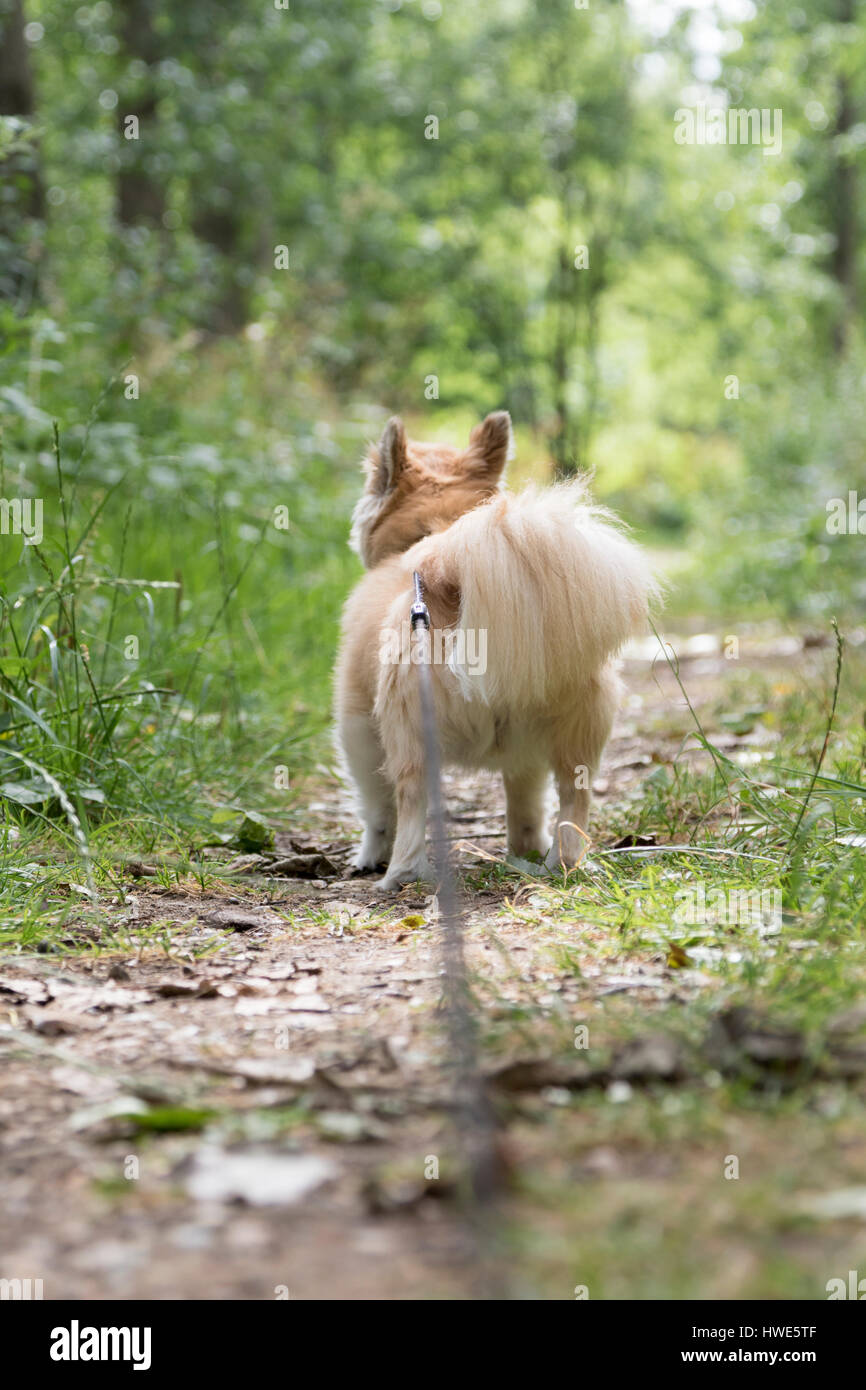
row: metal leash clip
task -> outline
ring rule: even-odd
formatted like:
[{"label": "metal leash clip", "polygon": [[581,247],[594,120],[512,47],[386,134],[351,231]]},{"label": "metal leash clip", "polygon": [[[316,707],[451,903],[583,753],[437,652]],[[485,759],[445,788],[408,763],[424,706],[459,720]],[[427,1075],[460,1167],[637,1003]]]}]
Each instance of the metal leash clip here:
[{"label": "metal leash clip", "polygon": [[413,581],[415,593],[415,600],[410,610],[410,623],[413,630],[420,621],[424,626],[428,631],[430,627],[430,618],[429,611],[423,599],[423,588],[421,578],[418,572],[413,572]]}]

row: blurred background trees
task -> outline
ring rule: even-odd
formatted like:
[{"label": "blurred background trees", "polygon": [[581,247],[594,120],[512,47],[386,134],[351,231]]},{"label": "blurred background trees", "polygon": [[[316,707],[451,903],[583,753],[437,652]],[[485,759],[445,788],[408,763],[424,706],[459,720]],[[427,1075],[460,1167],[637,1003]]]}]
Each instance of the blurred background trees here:
[{"label": "blurred background trees", "polygon": [[[194,428],[217,451],[219,408],[242,396],[253,427],[303,399],[306,414],[367,424],[381,411],[402,410],[420,432],[449,434],[496,405],[511,408],[524,457],[551,471],[595,467],[599,489],[663,544],[679,549],[705,531],[724,544],[713,567],[714,591],[744,602],[777,591],[792,611],[827,608],[823,498],[865,485],[862,322],[866,37],[861,0],[725,0],[575,4],[573,0],[482,0],[469,6],[444,0],[103,0],[75,7],[52,0],[0,0],[0,322],[5,336],[5,410],[14,420],[34,409],[74,419],[101,397],[100,420],[145,440],[170,426],[188,431],[191,406],[212,401]],[[679,145],[674,139],[676,110],[701,104],[782,111],[782,153],[770,155],[759,145]],[[135,414],[105,386],[125,364],[149,385]]]}]

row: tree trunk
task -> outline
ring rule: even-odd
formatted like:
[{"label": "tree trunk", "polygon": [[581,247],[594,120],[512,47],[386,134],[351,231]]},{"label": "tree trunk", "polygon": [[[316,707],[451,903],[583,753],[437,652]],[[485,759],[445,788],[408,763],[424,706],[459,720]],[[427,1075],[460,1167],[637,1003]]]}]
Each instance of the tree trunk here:
[{"label": "tree trunk", "polygon": [[568,247],[564,245],[559,249],[554,277],[555,289],[554,309],[555,326],[551,357],[552,401],[554,416],[554,432],[549,440],[557,476],[570,476],[578,470],[578,463],[575,450],[575,427],[569,400],[569,387],[575,331],[573,300],[577,287],[572,275]]},{"label": "tree trunk", "polygon": [[[858,239],[857,199],[858,195],[856,163],[852,153],[844,148],[846,138],[857,123],[857,113],[848,76],[842,73],[837,80],[838,106],[834,135],[843,147],[835,157],[832,176],[830,208],[832,228],[836,241],[831,263],[832,273],[840,288],[842,297],[842,309],[834,329],[834,344],[837,352],[844,351],[857,316],[859,302],[857,268]],[[853,24],[855,17],[855,0],[841,0],[839,16],[840,23]]]},{"label": "tree trunk", "polygon": [[[121,89],[117,117],[121,140],[121,167],[118,177],[116,196],[117,218],[122,227],[143,225],[162,226],[166,205],[165,192],[162,182],[153,169],[157,105],[155,68],[164,55],[162,41],[155,28],[156,0],[115,0],[114,10],[118,21],[118,38],[126,61],[145,64],[146,71],[133,90],[125,92]],[[134,115],[138,121],[138,139],[126,138],[126,118]]]},{"label": "tree trunk", "polygon": [[[42,249],[41,222],[45,213],[37,145],[22,132],[22,136],[0,161],[0,186],[5,191],[0,206],[0,296],[26,310],[37,289],[38,264]],[[35,93],[28,46],[24,36],[25,19],[22,0],[0,0],[0,116],[13,116],[28,122],[35,115]]]},{"label": "tree trunk", "polygon": [[239,240],[241,225],[240,214],[234,208],[222,209],[206,204],[207,190],[193,188],[197,208],[192,223],[195,235],[212,248],[217,258],[216,295],[210,307],[210,329],[217,334],[233,334],[243,327],[247,320],[248,302],[247,288],[238,280]]}]

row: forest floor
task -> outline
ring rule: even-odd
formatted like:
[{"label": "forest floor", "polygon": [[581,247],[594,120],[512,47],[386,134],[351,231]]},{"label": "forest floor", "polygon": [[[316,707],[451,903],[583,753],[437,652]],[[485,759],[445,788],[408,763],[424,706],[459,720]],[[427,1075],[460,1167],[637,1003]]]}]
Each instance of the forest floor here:
[{"label": "forest floor", "polygon": [[[748,957],[758,975],[774,953],[779,930],[765,923],[711,941],[680,944],[670,918],[633,927],[635,893],[597,899],[592,858],[565,884],[504,868],[503,800],[494,777],[450,775],[446,795],[465,877],[466,948],[482,1031],[482,1057],[501,1127],[509,1181],[479,1236],[456,1197],[435,898],[415,888],[384,896],[347,872],[355,829],[344,788],[325,776],[307,786],[304,828],[261,858],[214,851],[202,875],[175,879],[158,863],[127,863],[124,894],[73,914],[63,941],[0,959],[0,1144],[5,1187],[0,1278],[42,1278],[45,1298],[435,1299],[444,1297],[639,1298],[825,1297],[826,1281],[865,1264],[862,1216],[866,1212],[864,1086],[856,1048],[804,1076],[805,1050],[797,1029],[767,1023],[761,1011],[737,1012]],[[625,663],[629,695],[597,781],[596,846],[646,868],[667,831],[647,822],[644,779],[659,772],[670,800],[669,770],[706,767],[707,753],[684,743],[693,725],[678,685],[649,643]],[[721,639],[702,634],[676,642],[690,699],[716,745],[734,762],[755,766],[780,736],[772,720],[717,718],[732,707],[732,668]],[[825,682],[829,657],[824,644],[758,630],[741,641],[736,699],[771,708],[774,692]],[[720,846],[728,807],[715,807],[702,816]],[[786,947],[796,958],[797,931],[785,930]]]}]

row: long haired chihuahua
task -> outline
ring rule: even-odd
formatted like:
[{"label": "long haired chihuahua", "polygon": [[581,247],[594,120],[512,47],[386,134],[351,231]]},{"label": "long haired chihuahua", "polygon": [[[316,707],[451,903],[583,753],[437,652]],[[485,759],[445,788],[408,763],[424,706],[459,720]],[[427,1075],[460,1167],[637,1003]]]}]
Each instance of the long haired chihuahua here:
[{"label": "long haired chihuahua", "polygon": [[[621,684],[613,659],[628,638],[645,630],[649,605],[658,591],[641,550],[623,535],[614,516],[588,501],[586,479],[513,495],[502,490],[505,465],[511,450],[511,422],[507,412],[496,412],[474,428],[464,450],[408,440],[401,420],[393,418],[365,460],[366,488],[354,511],[351,543],[368,570],[345,605],[336,679],[338,739],[357,794],[364,831],[355,866],[361,872],[388,866],[378,886],[388,890],[416,880],[434,881],[425,851],[426,770],[415,647],[409,621],[415,571],[420,575],[431,619],[430,650],[438,737],[444,764],[501,770],[505,786],[508,850],[518,856],[539,852],[550,869],[576,864],[586,844],[592,782],[620,700]],[[559,811],[552,839],[545,824],[545,799],[551,769],[558,785]]]}]

